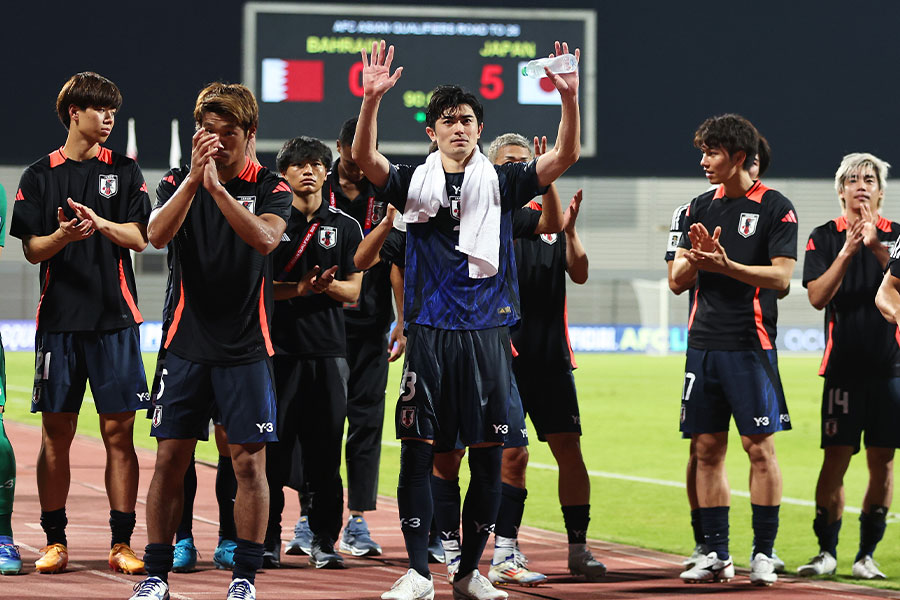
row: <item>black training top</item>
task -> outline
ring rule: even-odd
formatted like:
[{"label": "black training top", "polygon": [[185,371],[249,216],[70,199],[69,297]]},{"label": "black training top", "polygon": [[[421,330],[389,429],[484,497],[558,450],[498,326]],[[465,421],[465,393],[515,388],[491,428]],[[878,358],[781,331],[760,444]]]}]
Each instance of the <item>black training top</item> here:
[{"label": "black training top", "polygon": [[[351,274],[358,272],[353,259],[362,237],[360,226],[356,220],[324,201],[309,222],[302,212],[292,207],[290,220],[281,244],[273,254],[275,281],[299,282],[308,271],[317,265],[324,271],[333,266],[338,266],[335,276],[335,280],[344,280]],[[306,357],[345,357],[347,349],[345,326],[345,314],[341,303],[321,292],[275,302],[272,338],[276,354]]]},{"label": "black training top", "polygon": [[[273,354],[270,332],[273,299],[271,258],[260,253],[241,239],[227,221],[210,193],[200,185],[183,223],[170,244],[173,255],[168,291],[174,304],[170,325],[162,346],[182,358],[203,364],[232,365],[255,362]],[[289,185],[273,172],[248,160],[247,165],[239,175],[223,185],[227,192],[255,215],[274,214],[288,222],[292,197]],[[157,208],[165,204],[188,175],[189,166],[168,171],[157,188]]]},{"label": "black training top", "polygon": [[[59,228],[58,208],[62,207],[68,221],[76,217],[67,202],[68,197],[94,210],[98,216],[117,223],[148,223],[150,202],[144,177],[135,161],[102,147],[96,157],[83,161],[68,160],[62,147],[28,167],[22,176],[16,196],[10,234],[18,238],[50,235]],[[89,238],[69,243],[52,257],[40,264],[41,297],[37,309],[37,331],[44,332],[109,331],[132,326],[143,321],[137,306],[137,292],[129,250],[117,245],[96,231]]]},{"label": "black training top", "polygon": [[[883,269],[872,252],[863,246],[852,258],[838,290],[825,309],[825,332],[826,346],[819,372],[823,376],[854,377],[864,374],[887,377],[900,376],[900,341],[897,327],[885,320],[875,305],[875,297],[883,276]],[[804,287],[824,274],[837,257],[846,239],[847,220],[842,216],[813,229],[806,246],[803,276]],[[900,224],[879,216],[876,227],[878,237],[882,244],[890,248],[900,236]]]},{"label": "black training top", "polygon": [[534,233],[541,215],[539,203],[533,201],[526,207],[513,213],[513,230],[521,307],[521,320],[511,331],[517,361],[549,369],[568,369],[575,366],[568,335],[566,300],[566,280],[567,272],[566,249],[566,238],[564,233],[539,234]]},{"label": "black training top", "polygon": [[[771,265],[771,259],[777,257],[796,258],[798,222],[794,207],[786,197],[756,181],[742,198],[726,198],[723,185],[700,195],[691,202],[684,224],[685,232],[695,223],[702,223],[712,236],[717,225],[722,228],[720,242],[730,259],[745,265]],[[754,287],[722,274],[700,271],[693,291],[694,301],[688,324],[689,333],[688,344],[690,348],[720,350],[774,349],[775,345],[777,314],[777,290]],[[684,235],[678,246],[689,250],[691,244],[689,236]]]},{"label": "black training top", "polygon": [[[382,261],[366,271],[363,276],[358,302],[344,304],[346,324],[350,336],[355,330],[366,334],[375,333],[384,334],[393,319],[392,298],[392,291],[390,283],[390,264]],[[356,198],[351,199],[345,195],[339,183],[338,160],[334,164],[322,189],[323,201],[336,207],[358,221],[364,236],[369,234],[373,228],[379,224],[386,214],[387,202],[379,197],[374,188],[366,179],[359,185],[363,191]]]}]

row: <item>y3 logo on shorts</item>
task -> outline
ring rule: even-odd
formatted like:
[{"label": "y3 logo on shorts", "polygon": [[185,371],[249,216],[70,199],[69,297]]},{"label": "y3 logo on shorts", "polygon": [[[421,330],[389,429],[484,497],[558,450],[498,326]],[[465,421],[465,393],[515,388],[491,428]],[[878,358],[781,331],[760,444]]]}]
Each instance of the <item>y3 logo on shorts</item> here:
[{"label": "y3 logo on shorts", "polygon": [[579,425],[580,427],[580,416],[578,415],[571,415],[572,420],[574,425]]},{"label": "y3 logo on shorts", "polygon": [[11,490],[15,488],[15,478],[13,478],[8,480],[1,485],[0,484],[0,489],[9,489]]},{"label": "y3 logo on shorts", "polygon": [[150,393],[148,392],[143,392],[135,394],[140,402],[149,402],[150,400]]},{"label": "y3 logo on shorts", "polygon": [[273,423],[269,422],[263,423],[256,423],[257,428],[258,427],[260,434],[266,433],[270,433],[274,432],[274,427]]},{"label": "y3 logo on shorts", "polygon": [[496,434],[508,434],[509,428],[507,424],[492,424],[493,429]]},{"label": "y3 logo on shorts", "polygon": [[753,417],[754,422],[757,427],[763,426],[764,427],[770,425],[770,420],[768,416],[763,416],[761,417]]}]

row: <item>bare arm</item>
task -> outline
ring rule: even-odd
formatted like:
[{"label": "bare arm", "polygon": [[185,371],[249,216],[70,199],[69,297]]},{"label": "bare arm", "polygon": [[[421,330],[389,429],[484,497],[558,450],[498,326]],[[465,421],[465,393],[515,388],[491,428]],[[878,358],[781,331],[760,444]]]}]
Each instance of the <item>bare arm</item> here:
[{"label": "bare arm", "polygon": [[59,226],[57,230],[47,236],[29,236],[22,239],[23,251],[26,258],[31,264],[37,264],[53,257],[69,243],[85,239],[94,233],[94,223],[89,219],[66,219],[63,210],[60,206],[57,212]]},{"label": "bare arm", "polygon": [[354,256],[354,263],[357,268],[363,271],[370,269],[380,261],[380,251],[385,241],[391,230],[396,212],[396,208],[389,204],[385,217],[379,223],[360,243]]},{"label": "bare arm", "polygon": [[95,211],[84,205],[68,198],[68,203],[79,219],[92,221],[96,230],[118,246],[139,252],[143,251],[148,244],[147,229],[144,224],[135,222],[119,223],[111,221],[97,215]]},{"label": "bare arm", "polygon": [[396,324],[390,334],[388,349],[389,355],[388,361],[393,362],[402,356],[405,351],[406,343],[406,337],[404,334],[404,271],[395,265],[391,265],[390,279],[393,292],[396,309]]},{"label": "bare arm", "polygon": [[[534,232],[536,234],[547,234],[560,232],[563,228],[563,214],[561,206],[561,201],[555,185],[551,183],[547,193],[542,196],[542,206],[540,218]],[[539,139],[536,135],[534,141],[534,154],[537,158],[547,152],[547,139],[545,135]]]},{"label": "bare arm", "polygon": [[859,252],[863,242],[863,222],[860,218],[847,230],[844,244],[837,256],[826,271],[817,278],[807,283],[808,298],[812,306],[818,310],[822,310],[832,299],[840,287],[854,255]]},{"label": "bare arm", "polygon": [[351,150],[353,159],[373,185],[380,188],[386,184],[389,175],[390,163],[376,148],[377,134],[377,114],[382,96],[391,89],[402,74],[402,67],[398,67],[390,76],[390,67],[393,60],[394,48],[392,44],[385,53],[385,42],[381,39],[381,43],[373,44],[371,60],[367,56],[365,49],[361,50],[363,66],[362,79],[364,92],[358,121]]},{"label": "bare arm", "polygon": [[876,306],[887,321],[897,324],[900,323],[900,290],[900,278],[896,278],[889,270],[884,276],[876,295],[875,302]]},{"label": "bare arm", "polygon": [[[543,186],[553,182],[578,160],[580,153],[580,112],[577,93],[579,82],[578,72],[555,74],[545,69],[547,75],[560,93],[562,106],[560,123],[556,142],[553,148],[539,158],[536,169],[539,184]],[[569,52],[567,43],[556,42],[555,51],[557,55]],[[575,53],[576,59],[580,59],[580,50],[576,48]]]},{"label": "bare arm", "polygon": [[683,291],[690,289],[696,281],[698,273],[698,269],[687,259],[687,250],[683,248],[677,248],[675,259],[669,263],[669,286],[674,292],[677,288]]},{"label": "bare arm", "polygon": [[345,280],[333,280],[323,292],[333,299],[340,302],[356,302],[359,298],[361,283],[363,276],[363,272],[357,272],[349,275]]},{"label": "bare arm", "polygon": [[696,275],[688,284],[680,284],[674,280],[673,271],[674,260],[667,261],[668,282],[670,290],[675,294],[678,295],[690,289],[694,284],[696,280]]},{"label": "bare arm", "polygon": [[583,284],[587,281],[589,274],[589,264],[587,254],[577,233],[575,225],[583,196],[583,192],[580,188],[573,197],[566,211],[564,221],[564,231],[566,238],[566,255],[567,269],[570,279],[577,284]]}]

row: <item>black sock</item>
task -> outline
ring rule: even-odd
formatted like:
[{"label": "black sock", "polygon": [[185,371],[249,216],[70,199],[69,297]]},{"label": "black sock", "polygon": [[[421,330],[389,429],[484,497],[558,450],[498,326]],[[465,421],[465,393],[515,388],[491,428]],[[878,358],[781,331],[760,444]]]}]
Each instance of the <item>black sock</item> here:
[{"label": "black sock", "polygon": [[219,539],[236,540],[237,536],[236,527],[234,519],[234,504],[237,485],[230,456],[220,456],[218,461],[215,488],[219,511]]},{"label": "black sock", "polygon": [[136,512],[126,513],[114,510],[110,510],[109,524],[111,529],[111,547],[118,543],[124,543],[130,545],[131,541],[131,537],[135,527],[136,521]]},{"label": "black sock", "polygon": [[238,538],[236,540],[236,547],[234,553],[234,567],[232,573],[233,578],[242,578],[248,580],[252,585],[255,581],[255,574],[262,566],[263,561],[264,545],[262,544]]},{"label": "black sock", "polygon": [[67,545],[66,530],[67,523],[66,510],[64,506],[63,508],[52,511],[41,511],[40,522],[42,528],[45,533],[48,546],[57,543]]},{"label": "black sock", "polygon": [[459,480],[447,480],[437,477],[431,474],[431,487],[434,509],[434,520],[441,543],[455,541],[458,547],[460,536],[459,528],[461,507]]},{"label": "black sock", "polygon": [[195,459],[193,454],[185,475],[184,480],[184,501],[181,519],[177,529],[175,538],[176,542],[188,538],[192,538],[193,507],[197,488],[197,479],[195,463]]},{"label": "black sock", "polygon": [[705,543],[703,533],[702,526],[701,526],[699,509],[693,509],[690,511],[691,519],[691,525],[696,547]]},{"label": "black sock", "polygon": [[886,516],[888,511],[888,507],[879,505],[871,505],[868,513],[864,512],[860,514],[859,520],[860,524],[860,543],[858,552],[855,561],[859,561],[867,555],[873,555],[876,547],[883,537],[886,527]]},{"label": "black sock", "polygon": [[724,560],[730,557],[728,548],[729,540],[729,506],[718,506],[720,507],[699,508],[701,522],[704,534],[704,542],[710,552],[715,551],[720,560]]},{"label": "black sock", "polygon": [[501,474],[502,446],[469,448],[468,459],[471,476],[462,511],[462,538],[459,570],[456,577],[461,578],[475,570],[481,558],[486,542],[494,528],[501,501]]},{"label": "black sock", "polygon": [[146,571],[148,576],[157,577],[163,581],[167,582],[167,576],[173,565],[174,546],[170,544],[149,543],[145,547],[145,553],[143,559]]},{"label": "black sock", "polygon": [[830,516],[826,507],[820,506],[816,506],[816,516],[813,523],[814,532],[818,540],[820,551],[829,552],[834,558],[838,558],[836,549],[842,522],[840,518],[830,523]]},{"label": "black sock", "polygon": [[428,537],[433,514],[433,503],[430,484],[430,476],[432,471],[433,449],[430,444],[415,440],[402,440],[401,445],[400,469],[397,493],[398,507],[402,531],[409,559],[409,567],[413,569],[426,578],[431,577],[428,565]]},{"label": "black sock", "polygon": [[586,537],[588,526],[590,519],[590,504],[584,505],[561,506],[568,538],[568,543],[573,544],[582,544],[586,543]]},{"label": "black sock", "polygon": [[751,504],[752,512],[752,526],[754,534],[753,545],[753,553],[762,553],[771,558],[779,524],[779,505],[773,506],[768,506]]},{"label": "black sock", "polygon": [[527,492],[526,488],[519,488],[505,483],[501,483],[501,498],[500,509],[498,513],[494,530],[495,535],[513,539],[517,538],[520,525],[522,520]]}]

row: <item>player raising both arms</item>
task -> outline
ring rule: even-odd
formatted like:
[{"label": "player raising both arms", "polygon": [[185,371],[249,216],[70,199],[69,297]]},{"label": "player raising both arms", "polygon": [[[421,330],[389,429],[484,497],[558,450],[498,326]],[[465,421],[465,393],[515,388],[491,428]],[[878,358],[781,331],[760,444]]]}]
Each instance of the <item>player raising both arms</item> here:
[{"label": "player raising both arms", "polygon": [[[371,61],[363,50],[363,96],[352,156],[368,178],[403,215],[407,228],[404,314],[408,328],[407,350],[401,396],[396,409],[397,437],[402,440],[397,504],[411,569],[381,598],[400,600],[432,599],[434,594],[427,549],[433,510],[430,483],[433,453],[452,452],[458,439],[469,448],[470,483],[462,514],[463,534],[460,566],[453,585],[456,600],[506,598],[476,568],[499,508],[501,453],[507,427],[507,408],[511,378],[509,326],[518,320],[518,294],[512,246],[512,213],[540,193],[577,160],[580,150],[580,124],[577,97],[578,73],[548,74],[562,96],[562,114],[556,146],[535,162],[494,166],[476,147],[483,128],[483,108],[475,96],[454,85],[436,87],[426,110],[426,133],[439,147],[420,167],[394,166],[375,149],[377,111],[382,97],[399,79],[402,69],[389,73],[395,48],[374,44]],[[568,52],[567,44],[556,44],[556,53]]]}]

